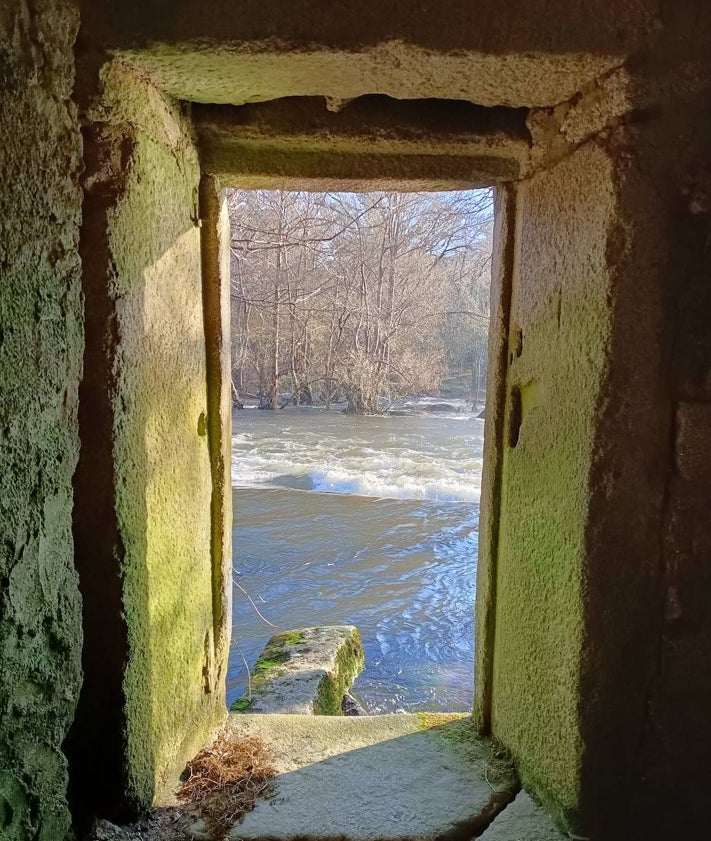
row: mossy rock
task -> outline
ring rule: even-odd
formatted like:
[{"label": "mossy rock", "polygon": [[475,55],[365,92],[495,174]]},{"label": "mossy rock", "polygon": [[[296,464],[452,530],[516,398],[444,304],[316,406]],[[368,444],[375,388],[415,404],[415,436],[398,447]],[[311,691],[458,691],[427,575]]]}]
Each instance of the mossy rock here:
[{"label": "mossy rock", "polygon": [[234,712],[290,713],[313,715],[342,715],[341,701],[364,666],[364,653],[360,634],[354,626],[322,626],[283,632],[270,639],[252,671],[250,682],[251,692],[236,701],[230,709]]}]

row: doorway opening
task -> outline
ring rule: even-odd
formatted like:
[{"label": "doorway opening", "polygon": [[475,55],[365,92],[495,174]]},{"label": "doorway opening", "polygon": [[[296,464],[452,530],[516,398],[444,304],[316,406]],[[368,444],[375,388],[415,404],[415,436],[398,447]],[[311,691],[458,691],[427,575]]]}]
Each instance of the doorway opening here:
[{"label": "doorway opening", "polygon": [[227,682],[227,706],[242,702],[250,691],[248,676],[270,636],[280,631],[323,625],[356,625],[363,639],[366,665],[351,692],[365,713],[471,711],[473,698],[474,608],[486,380],[493,215],[493,191],[326,193],[300,191],[228,190],[227,197],[231,226],[232,389],[233,409],[232,472],[234,514],[233,635]]}]

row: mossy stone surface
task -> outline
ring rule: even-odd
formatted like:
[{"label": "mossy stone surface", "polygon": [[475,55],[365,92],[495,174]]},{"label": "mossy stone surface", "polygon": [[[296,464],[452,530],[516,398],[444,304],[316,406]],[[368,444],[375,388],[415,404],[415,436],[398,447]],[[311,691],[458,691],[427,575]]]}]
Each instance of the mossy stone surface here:
[{"label": "mossy stone surface", "polygon": [[[491,717],[493,734],[512,750],[524,779],[557,811],[557,817],[565,823],[579,806],[583,752],[580,711],[586,700],[580,695],[584,653],[586,546],[589,510],[594,491],[590,486],[600,399],[607,368],[612,322],[610,302],[612,273],[607,267],[608,232],[616,214],[612,162],[604,149],[589,145],[548,171],[540,173],[517,188],[516,264],[513,285],[502,462],[499,530],[496,563],[496,602]],[[555,223],[541,226],[552,215]]]},{"label": "mossy stone surface", "polygon": [[115,115],[131,121],[133,149],[124,190],[109,219],[109,235],[116,271],[113,282],[120,343],[114,420],[117,512],[124,550],[124,604],[130,649],[125,681],[129,779],[136,801],[149,805],[170,767],[197,746],[216,722],[224,703],[219,687],[206,691],[206,674],[213,666],[213,615],[210,500],[212,487],[207,439],[199,433],[199,419],[206,410],[206,370],[202,302],[200,236],[196,216],[197,191],[200,177],[197,155],[179,108],[147,84],[118,68],[111,72],[108,90],[121,100]]},{"label": "mossy stone surface", "polygon": [[359,632],[352,626],[325,626],[288,631],[275,635],[270,639],[252,671],[248,693],[233,704],[230,710],[237,712],[287,713],[325,715],[342,715],[342,699],[364,666],[364,652]]},{"label": "mossy stone surface", "polygon": [[73,560],[72,515],[72,478],[78,457],[77,396],[83,349],[82,307],[78,245],[81,210],[81,140],[76,110],[70,98],[74,84],[74,42],[79,23],[76,4],[67,0],[5,0],[0,8],[0,75],[2,79],[2,116],[0,123],[0,546],[0,837],[6,841],[62,841],[71,834],[67,798],[67,764],[62,747],[73,717],[81,681],[81,602]]},{"label": "mossy stone surface", "polygon": [[[85,359],[85,379],[100,391],[105,409],[101,445],[107,450],[102,471],[87,469],[78,491],[78,504],[88,506],[96,495],[106,499],[108,529],[88,526],[83,575],[119,583],[105,611],[92,617],[92,657],[86,659],[99,692],[108,652],[95,648],[103,633],[111,640],[112,718],[107,723],[113,749],[91,761],[112,766],[113,789],[106,808],[139,810],[150,805],[170,771],[197,751],[225,715],[223,644],[216,645],[212,553],[212,471],[205,424],[208,416],[206,354],[198,196],[200,169],[188,122],[181,107],[119,61],[101,66],[90,99],[81,105],[87,128],[86,153],[87,228],[82,242],[86,253],[85,288],[88,296],[98,287],[103,297],[91,300],[98,339]],[[90,739],[103,707],[95,702],[85,705],[84,740]],[[101,769],[97,767],[85,782],[90,787]],[[86,446],[90,449],[92,429],[88,424]]]}]

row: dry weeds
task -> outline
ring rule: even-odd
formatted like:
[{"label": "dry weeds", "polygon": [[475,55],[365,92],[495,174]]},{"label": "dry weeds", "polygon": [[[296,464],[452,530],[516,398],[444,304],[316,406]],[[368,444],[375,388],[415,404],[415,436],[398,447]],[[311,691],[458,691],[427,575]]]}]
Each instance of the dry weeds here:
[{"label": "dry weeds", "polygon": [[178,799],[199,813],[217,839],[223,839],[231,827],[255,806],[257,799],[268,797],[273,793],[273,782],[276,772],[270,762],[264,743],[258,737],[250,736],[234,739],[223,733],[210,747],[200,752],[187,766],[188,777],[177,793]]},{"label": "dry weeds", "polygon": [[255,806],[258,798],[267,798],[272,795],[276,771],[271,765],[265,745],[257,736],[235,737],[222,733],[210,747],[202,751],[188,763],[186,770],[187,778],[176,794],[181,806],[165,806],[153,809],[141,820],[129,825],[117,826],[103,820],[97,821],[85,841],[193,841],[197,838],[208,838],[212,841],[223,841],[233,826]]}]

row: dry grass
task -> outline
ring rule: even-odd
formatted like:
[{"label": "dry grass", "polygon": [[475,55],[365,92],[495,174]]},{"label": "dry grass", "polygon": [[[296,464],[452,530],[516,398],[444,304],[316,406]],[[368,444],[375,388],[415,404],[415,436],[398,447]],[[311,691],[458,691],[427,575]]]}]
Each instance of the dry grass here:
[{"label": "dry grass", "polygon": [[187,766],[188,777],[177,793],[178,798],[203,818],[216,838],[222,839],[233,825],[245,814],[254,808],[257,799],[271,796],[273,789],[273,782],[276,772],[272,766],[262,739],[252,736],[243,737],[237,740],[222,733],[210,747],[200,752]]}]

